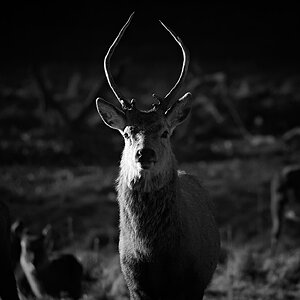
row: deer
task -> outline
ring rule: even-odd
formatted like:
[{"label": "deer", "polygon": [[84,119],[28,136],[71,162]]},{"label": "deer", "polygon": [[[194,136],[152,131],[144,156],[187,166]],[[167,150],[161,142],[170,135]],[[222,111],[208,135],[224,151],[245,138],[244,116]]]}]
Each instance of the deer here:
[{"label": "deer", "polygon": [[78,299],[81,297],[82,289],[81,289],[83,274],[83,268],[81,264],[74,255],[66,253],[51,253],[51,242],[50,238],[51,230],[51,225],[45,227],[43,231],[39,234],[31,233],[27,228],[21,236],[21,245],[20,264],[25,276],[27,282],[21,281],[24,285],[24,289],[29,287],[29,293],[38,299],[45,297],[46,295],[58,298],[64,294],[73,299]]},{"label": "deer", "polygon": [[[274,175],[271,181],[270,190],[271,198],[270,205],[271,219],[272,223],[271,234],[271,246],[273,250],[276,249],[282,230],[283,225],[285,220],[287,219],[291,221],[295,224],[300,223],[300,217],[299,213],[300,209],[300,189],[299,185],[300,181],[300,165],[295,164],[295,165],[286,166]],[[296,212],[298,206],[298,215]]]},{"label": "deer", "polygon": [[219,255],[220,243],[219,233],[214,215],[214,209],[207,192],[196,177],[178,169],[176,159],[171,147],[170,138],[175,128],[187,118],[191,109],[191,94],[187,93],[178,100],[176,97],[183,83],[187,73],[189,62],[189,52],[179,37],[161,21],[160,22],[181,48],[183,59],[181,71],[178,79],[175,84],[165,97],[152,94],[156,101],[149,110],[139,110],[134,99],[130,101],[124,97],[114,81],[110,68],[110,60],[115,49],[132,19],[133,12],[110,47],[104,59],[104,70],[109,86],[120,104],[121,109],[101,98],[96,98],[96,106],[99,114],[105,124],[121,133],[125,143],[121,158],[119,173],[116,183],[117,195],[119,210],[119,250],[121,269],[130,294],[130,299],[202,299],[206,288],[210,282],[217,265]]},{"label": "deer", "polygon": [[0,201],[0,267],[0,299],[5,300],[19,300],[19,297],[15,278],[13,270],[12,254],[11,250],[10,233],[10,228],[11,224],[10,217],[10,213],[8,207],[4,203]]},{"label": "deer", "polygon": [[11,224],[10,231],[11,252],[12,262],[12,266],[15,273],[19,265],[21,250],[21,237],[25,228],[24,223],[22,220],[18,219]]}]

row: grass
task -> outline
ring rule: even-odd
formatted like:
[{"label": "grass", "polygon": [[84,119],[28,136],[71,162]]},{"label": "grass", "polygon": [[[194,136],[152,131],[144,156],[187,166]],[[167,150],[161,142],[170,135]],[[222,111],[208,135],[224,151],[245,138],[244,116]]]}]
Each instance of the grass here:
[{"label": "grass", "polygon": [[[87,166],[65,168],[59,167],[44,168],[40,167],[14,166],[1,169],[1,191],[9,203],[13,219],[20,218],[31,228],[39,231],[48,223],[52,224],[56,250],[65,250],[77,254],[84,267],[86,276],[83,299],[128,299],[128,293],[120,269],[116,243],[118,231],[118,210],[114,188],[114,181],[117,175],[118,168]],[[280,166],[280,161],[275,157],[256,157],[251,159],[231,159],[206,163],[201,161],[191,164],[181,164],[182,168],[199,176],[209,191],[216,206],[217,217],[222,237],[223,251],[222,260],[206,293],[205,299],[296,299],[300,293],[300,252],[295,246],[288,243],[288,238],[279,248],[278,253],[272,256],[269,245],[270,220],[269,215],[269,182],[272,175]],[[66,216],[72,221],[72,237],[66,240],[66,235],[70,229],[67,225]],[[108,236],[107,242],[95,244],[95,237]]]}]

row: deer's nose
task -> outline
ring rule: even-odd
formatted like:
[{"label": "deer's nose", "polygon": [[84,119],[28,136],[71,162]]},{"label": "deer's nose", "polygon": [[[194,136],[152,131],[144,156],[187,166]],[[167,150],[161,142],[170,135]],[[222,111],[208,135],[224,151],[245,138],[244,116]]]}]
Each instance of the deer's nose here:
[{"label": "deer's nose", "polygon": [[138,150],[136,154],[136,160],[142,164],[142,168],[144,164],[145,165],[153,163],[157,162],[156,161],[156,154],[154,150],[150,148],[144,148],[139,150]]}]

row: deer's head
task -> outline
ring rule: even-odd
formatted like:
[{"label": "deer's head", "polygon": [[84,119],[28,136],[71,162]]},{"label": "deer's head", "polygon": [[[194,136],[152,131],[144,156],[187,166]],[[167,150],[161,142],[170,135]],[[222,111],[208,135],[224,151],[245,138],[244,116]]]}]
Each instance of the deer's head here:
[{"label": "deer's head", "polygon": [[30,264],[37,265],[40,263],[43,263],[47,255],[50,250],[52,242],[51,239],[51,225],[47,225],[40,234],[33,234],[26,228],[22,234],[20,243],[21,245],[21,256],[23,260]]},{"label": "deer's head", "polygon": [[170,137],[175,127],[186,119],[190,111],[190,103],[191,93],[186,93],[181,99],[176,98],[178,92],[183,82],[187,72],[189,61],[189,54],[182,42],[172,31],[161,22],[161,23],[172,36],[181,48],[183,55],[183,62],[180,77],[168,94],[164,97],[160,97],[154,94],[153,95],[157,103],[153,104],[151,109],[147,111],[142,111],[136,108],[134,98],[130,102],[121,94],[112,77],[110,70],[110,59],[116,47],[129,24],[132,18],[132,14],[109,49],[104,60],[104,68],[107,80],[113,92],[121,105],[121,110],[110,103],[100,98],[96,100],[98,112],[106,125],[119,131],[124,136],[125,144],[121,163],[121,167],[126,168],[130,182],[134,178],[138,178],[150,176],[157,176],[167,170],[172,162],[173,156],[170,144]]}]

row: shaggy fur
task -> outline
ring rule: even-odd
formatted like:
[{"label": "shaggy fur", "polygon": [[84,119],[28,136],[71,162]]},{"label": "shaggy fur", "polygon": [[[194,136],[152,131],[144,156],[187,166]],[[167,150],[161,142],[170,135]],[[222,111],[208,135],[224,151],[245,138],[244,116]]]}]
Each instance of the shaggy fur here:
[{"label": "shaggy fur", "polygon": [[208,284],[216,267],[219,249],[218,234],[205,191],[200,185],[195,178],[188,174],[174,172],[172,176],[163,187],[152,192],[142,192],[138,189],[129,189],[125,182],[119,177],[118,192],[120,211],[120,255],[122,270],[131,293],[132,299],[201,299],[205,288]]}]

